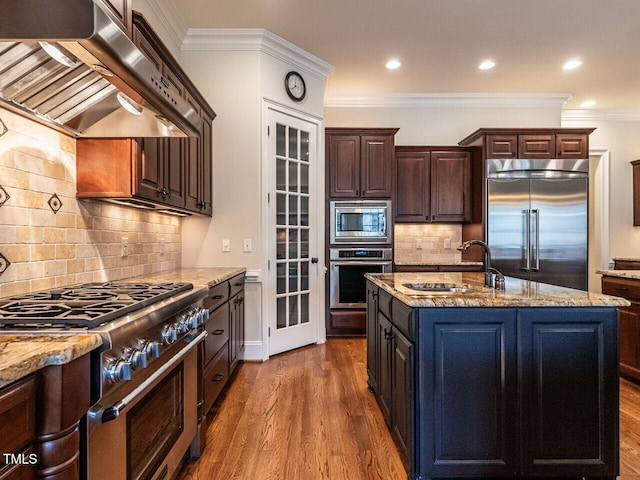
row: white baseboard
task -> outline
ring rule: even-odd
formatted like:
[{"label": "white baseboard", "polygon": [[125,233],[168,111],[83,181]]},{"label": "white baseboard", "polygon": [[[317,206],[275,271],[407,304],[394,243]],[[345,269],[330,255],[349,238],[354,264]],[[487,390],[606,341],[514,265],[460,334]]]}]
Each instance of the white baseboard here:
[{"label": "white baseboard", "polygon": [[242,355],[242,360],[253,361],[263,361],[268,359],[268,355],[265,355],[263,341],[245,341],[244,351]]}]

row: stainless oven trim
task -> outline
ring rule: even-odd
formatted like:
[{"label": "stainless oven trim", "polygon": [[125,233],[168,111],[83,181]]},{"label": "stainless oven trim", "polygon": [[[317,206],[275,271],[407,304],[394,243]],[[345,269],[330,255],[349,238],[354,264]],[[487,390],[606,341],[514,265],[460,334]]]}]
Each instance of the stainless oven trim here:
[{"label": "stainless oven trim", "polygon": [[[386,244],[391,243],[391,217],[392,213],[390,200],[352,200],[348,201],[334,200],[330,202],[330,244],[337,244],[358,243],[375,244]],[[360,210],[368,208],[382,208],[386,211],[385,218],[385,231],[383,235],[363,235],[359,233],[354,233],[349,236],[340,236],[336,234],[336,210],[340,208],[348,208],[356,210]]]},{"label": "stainless oven trim", "polygon": [[382,266],[383,273],[390,272],[392,267],[392,261],[382,261],[374,260],[372,261],[357,260],[353,261],[330,261],[329,297],[329,309],[346,309],[365,308],[367,304],[355,303],[339,303],[339,277],[338,279],[339,272],[335,267],[346,266]]},{"label": "stainless oven trim", "polygon": [[180,363],[189,352],[205,339],[208,333],[203,331],[186,345],[169,360],[152,374],[143,382],[135,388],[126,396],[109,407],[101,408],[96,411],[89,411],[89,416],[93,418],[100,418],[103,423],[116,419],[125,409],[129,405],[166,373]]}]

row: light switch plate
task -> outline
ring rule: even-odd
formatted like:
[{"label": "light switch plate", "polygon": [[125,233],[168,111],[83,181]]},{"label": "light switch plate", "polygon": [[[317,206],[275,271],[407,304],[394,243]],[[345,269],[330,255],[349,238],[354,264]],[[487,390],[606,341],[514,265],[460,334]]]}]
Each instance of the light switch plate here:
[{"label": "light switch plate", "polygon": [[252,250],[252,239],[250,238],[245,238],[243,241],[243,251],[246,252],[251,252]]},{"label": "light switch plate", "polygon": [[225,252],[229,252],[230,250],[230,239],[223,239],[222,242],[222,251]]}]

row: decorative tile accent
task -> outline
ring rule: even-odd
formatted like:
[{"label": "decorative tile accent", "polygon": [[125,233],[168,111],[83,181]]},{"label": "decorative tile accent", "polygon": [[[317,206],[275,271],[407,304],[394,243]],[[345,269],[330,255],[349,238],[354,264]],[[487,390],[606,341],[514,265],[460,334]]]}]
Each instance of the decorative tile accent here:
[{"label": "decorative tile accent", "polygon": [[8,269],[11,264],[8,259],[7,260],[5,256],[0,253],[0,276]]},{"label": "decorative tile accent", "polygon": [[[0,184],[0,207],[9,200],[10,196],[2,186]],[[0,122],[1,124],[1,120]]]},{"label": "decorative tile accent", "polygon": [[1,119],[0,120],[0,136],[1,136],[7,132],[8,130],[4,123],[3,123]]},{"label": "decorative tile accent", "polygon": [[54,213],[55,214],[59,211],[62,206],[62,203],[58,196],[54,193],[50,199],[49,198],[48,203],[50,207]]}]

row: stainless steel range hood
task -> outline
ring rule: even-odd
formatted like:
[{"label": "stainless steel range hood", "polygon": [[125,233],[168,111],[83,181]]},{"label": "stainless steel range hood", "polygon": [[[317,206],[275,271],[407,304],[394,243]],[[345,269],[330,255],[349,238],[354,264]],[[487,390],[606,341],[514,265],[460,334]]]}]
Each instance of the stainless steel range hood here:
[{"label": "stainless steel range hood", "polygon": [[[0,0],[0,104],[77,137],[138,137],[198,136],[201,128],[199,115],[188,102],[184,100],[111,18],[103,11],[98,1],[88,0]],[[69,66],[64,65],[47,53],[50,44],[57,48],[67,57]],[[129,99],[137,112],[131,114],[123,108],[118,96],[124,101]]]}]

